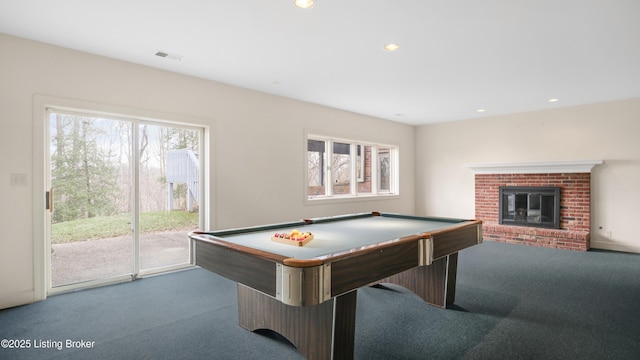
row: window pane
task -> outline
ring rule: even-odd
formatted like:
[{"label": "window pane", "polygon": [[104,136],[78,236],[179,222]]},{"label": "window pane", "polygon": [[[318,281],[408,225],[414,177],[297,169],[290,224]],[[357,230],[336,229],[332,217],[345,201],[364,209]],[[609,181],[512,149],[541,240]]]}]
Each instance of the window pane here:
[{"label": "window pane", "polygon": [[390,148],[379,148],[378,152],[379,166],[379,172],[378,176],[379,180],[379,192],[391,192],[391,165]]},{"label": "window pane", "polygon": [[367,146],[359,145],[358,148],[357,164],[358,168],[358,193],[364,194],[372,192],[371,179],[371,173],[372,169],[371,164],[371,156],[372,146]]},{"label": "window pane", "polygon": [[397,164],[398,149],[394,146],[368,143],[371,145],[357,144],[358,140],[335,140],[328,138],[324,139],[321,135],[317,136],[322,140],[307,138],[307,195],[307,199],[320,198],[329,199],[334,196],[342,198],[351,196],[355,197],[359,195],[372,196],[379,194],[385,196],[398,193]]},{"label": "window pane", "polygon": [[319,196],[326,195],[324,184],[325,152],[325,141],[313,140],[308,140],[307,152],[308,170],[308,183],[307,196]]},{"label": "window pane", "polygon": [[51,179],[54,209],[51,219],[51,286],[55,287],[93,280],[100,280],[133,273],[133,237],[131,232],[130,167],[131,160],[130,145],[131,123],[124,121],[105,119],[86,116],[50,113],[51,149]]},{"label": "window pane", "polygon": [[140,269],[147,270],[189,263],[189,241],[185,234],[198,228],[199,222],[200,199],[199,188],[200,173],[199,166],[200,143],[198,130],[187,129],[148,124],[140,124],[139,129],[140,156],[139,171],[140,225]]},{"label": "window pane", "polygon": [[337,142],[333,144],[333,153],[331,169],[332,178],[331,181],[333,193],[334,195],[350,194],[351,190],[350,188],[351,184],[351,169],[350,144]]}]

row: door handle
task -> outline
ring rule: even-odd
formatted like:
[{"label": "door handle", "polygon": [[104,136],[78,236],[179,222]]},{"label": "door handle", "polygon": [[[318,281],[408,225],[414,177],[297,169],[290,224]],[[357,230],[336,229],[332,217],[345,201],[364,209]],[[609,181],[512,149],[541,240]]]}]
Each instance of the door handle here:
[{"label": "door handle", "polygon": [[46,209],[48,209],[51,214],[53,211],[53,190],[51,187],[50,190],[46,192],[45,199],[46,205]]}]

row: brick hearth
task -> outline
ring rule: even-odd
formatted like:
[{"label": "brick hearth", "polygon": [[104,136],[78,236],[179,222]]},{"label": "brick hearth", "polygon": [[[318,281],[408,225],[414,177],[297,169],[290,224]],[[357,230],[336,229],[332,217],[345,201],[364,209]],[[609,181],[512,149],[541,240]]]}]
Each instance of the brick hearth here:
[{"label": "brick hearth", "polygon": [[[586,251],[590,249],[590,173],[586,172],[579,173],[563,173],[475,174],[475,210],[477,219],[483,220],[484,239],[502,242],[524,244],[546,247]],[[550,229],[503,225],[499,224],[499,186],[531,186],[540,187],[549,186],[560,187],[560,229]]]}]

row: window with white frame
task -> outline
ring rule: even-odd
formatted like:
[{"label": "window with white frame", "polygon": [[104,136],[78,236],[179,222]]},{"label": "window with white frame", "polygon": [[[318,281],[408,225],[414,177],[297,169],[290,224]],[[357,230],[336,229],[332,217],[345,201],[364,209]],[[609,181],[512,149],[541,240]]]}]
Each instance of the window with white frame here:
[{"label": "window with white frame", "polygon": [[398,194],[398,147],[393,145],[374,143],[353,140],[329,138],[321,136],[307,135],[307,199],[311,200],[354,197],[361,196],[385,196]]}]

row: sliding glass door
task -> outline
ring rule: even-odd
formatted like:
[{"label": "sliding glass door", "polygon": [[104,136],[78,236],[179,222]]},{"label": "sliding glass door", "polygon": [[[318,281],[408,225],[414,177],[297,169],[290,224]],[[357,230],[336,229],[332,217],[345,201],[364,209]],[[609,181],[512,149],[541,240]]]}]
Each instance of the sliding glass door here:
[{"label": "sliding glass door", "polygon": [[188,233],[199,226],[200,153],[203,129],[169,125],[164,123],[120,117],[99,116],[95,114],[53,109],[48,109],[49,131],[50,189],[47,195],[50,217],[49,240],[50,250],[49,289],[52,291],[135,278],[142,274],[173,269],[190,265]]}]

